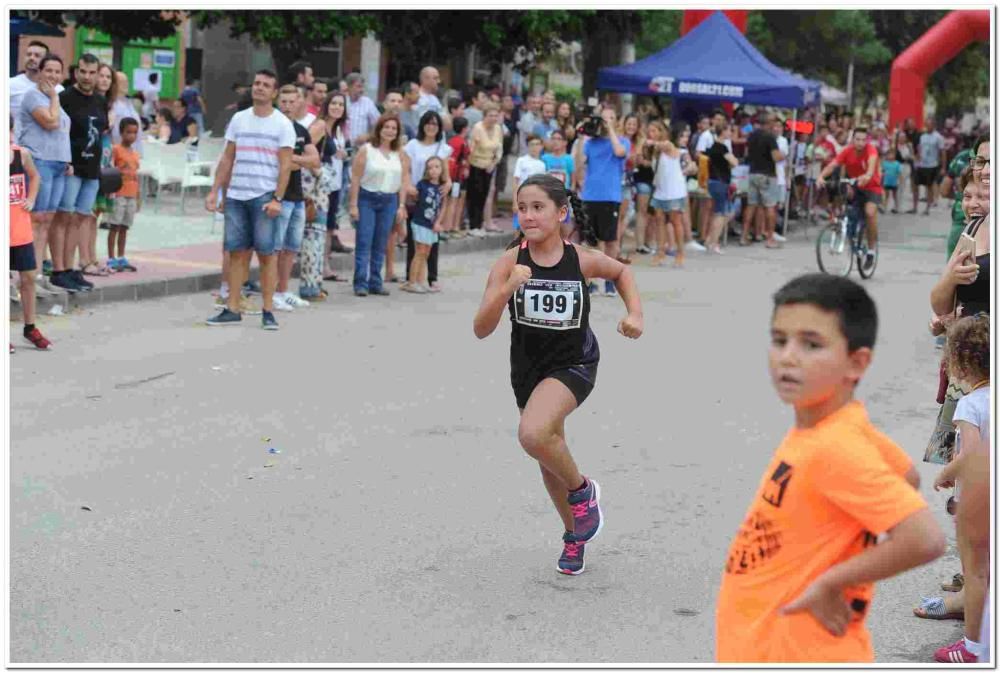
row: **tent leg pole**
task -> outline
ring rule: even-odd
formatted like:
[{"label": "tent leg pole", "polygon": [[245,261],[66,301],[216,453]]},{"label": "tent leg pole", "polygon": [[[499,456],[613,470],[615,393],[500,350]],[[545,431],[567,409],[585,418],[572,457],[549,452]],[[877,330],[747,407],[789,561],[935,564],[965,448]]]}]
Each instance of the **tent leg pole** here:
[{"label": "tent leg pole", "polygon": [[789,213],[791,189],[787,186],[789,182],[787,179],[794,171],[794,164],[796,136],[797,116],[797,107],[793,112],[792,139],[789,145],[789,157],[786,158],[786,172],[785,176],[786,180],[786,193],[782,231],[782,236],[787,236],[787,228]]}]

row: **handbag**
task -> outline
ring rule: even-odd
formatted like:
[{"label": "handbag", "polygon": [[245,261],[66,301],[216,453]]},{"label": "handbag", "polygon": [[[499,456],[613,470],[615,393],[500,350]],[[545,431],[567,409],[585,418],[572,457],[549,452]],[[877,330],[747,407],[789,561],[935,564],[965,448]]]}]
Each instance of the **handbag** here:
[{"label": "handbag", "polygon": [[[302,174],[303,195],[306,199],[313,202],[313,208],[317,210],[329,210],[329,194],[337,190],[336,184],[342,170],[342,163],[339,171],[331,163],[322,163],[318,174],[308,170]],[[327,140],[325,135],[318,149],[321,156]],[[316,221],[308,219],[308,203],[307,206],[307,221]]]},{"label": "handbag", "polygon": [[113,166],[101,167],[99,182],[99,193],[106,197],[110,197],[121,190],[123,184],[121,171],[117,168]]},{"label": "handbag", "polygon": [[929,441],[922,461],[930,463],[945,465],[951,461],[955,454],[956,432],[953,419],[959,399],[970,392],[971,387],[959,381],[950,380],[947,385],[944,402],[941,406]]}]

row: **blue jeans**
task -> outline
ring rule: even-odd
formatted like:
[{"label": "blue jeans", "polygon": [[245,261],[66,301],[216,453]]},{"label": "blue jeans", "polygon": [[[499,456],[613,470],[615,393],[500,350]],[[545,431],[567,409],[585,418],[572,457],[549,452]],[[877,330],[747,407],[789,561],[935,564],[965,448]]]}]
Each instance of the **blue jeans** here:
[{"label": "blue jeans", "polygon": [[394,224],[398,208],[398,193],[378,193],[361,189],[358,198],[359,220],[357,224],[355,251],[354,290],[376,292],[382,289],[383,280],[381,274],[387,244],[390,232]]},{"label": "blue jeans", "polygon": [[67,162],[44,160],[39,159],[34,162],[39,175],[39,191],[36,199],[34,213],[51,213],[56,211],[61,203],[65,189]]},{"label": "blue jeans", "polygon": [[198,128],[198,132],[199,138],[203,136],[205,131],[204,120],[204,114],[201,112],[189,112],[189,116],[196,121]]},{"label": "blue jeans", "polygon": [[300,252],[305,228],[305,201],[282,201],[282,211],[278,218],[277,248],[283,251]]},{"label": "blue jeans", "polygon": [[99,189],[100,179],[85,179],[75,175],[65,177],[65,187],[60,205],[58,207],[58,212],[73,212],[83,215],[92,215]]},{"label": "blue jeans", "polygon": [[273,199],[273,192],[268,192],[258,197],[244,201],[227,197],[224,206],[224,249],[230,252],[254,249],[260,256],[274,255],[280,243],[277,236],[279,227],[278,223],[279,217],[269,218],[262,208]]}]

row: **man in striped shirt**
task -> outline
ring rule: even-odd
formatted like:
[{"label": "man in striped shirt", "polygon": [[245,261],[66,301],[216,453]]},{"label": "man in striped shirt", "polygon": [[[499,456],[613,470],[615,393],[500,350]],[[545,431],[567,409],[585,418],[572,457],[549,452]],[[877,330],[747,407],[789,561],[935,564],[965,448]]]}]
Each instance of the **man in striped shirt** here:
[{"label": "man in striped shirt", "polygon": [[351,144],[356,148],[367,142],[369,135],[381,116],[376,104],[363,93],[365,80],[360,73],[351,73],[346,78],[349,99],[348,104],[349,133]]},{"label": "man in striped shirt", "polygon": [[224,249],[230,256],[226,277],[230,290],[226,308],[206,322],[210,325],[240,324],[242,317],[240,311],[240,289],[248,277],[252,253],[256,250],[261,267],[262,311],[262,328],[270,330],[279,329],[273,314],[273,300],[277,279],[276,251],[277,247],[278,220],[289,181],[295,137],[294,129],[290,120],[272,106],[277,90],[277,76],[269,70],[259,70],[255,75],[251,93],[253,106],[234,115],[227,128],[225,136],[227,143],[218,165],[214,184],[206,199],[206,208],[213,212],[217,209],[220,192],[224,193],[224,214],[225,220]]}]

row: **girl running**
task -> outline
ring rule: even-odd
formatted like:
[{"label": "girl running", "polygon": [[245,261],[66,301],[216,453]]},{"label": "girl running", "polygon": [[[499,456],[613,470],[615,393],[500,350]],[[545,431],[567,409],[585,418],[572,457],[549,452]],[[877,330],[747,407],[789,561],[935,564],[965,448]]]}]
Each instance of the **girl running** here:
[{"label": "girl running", "polygon": [[512,324],[510,357],[512,386],[521,416],[518,433],[522,448],[539,462],[544,484],[564,524],[563,551],[556,566],[559,573],[575,575],[584,571],[584,545],[595,538],[603,526],[598,483],[581,475],[565,441],[564,419],[585,400],[594,387],[599,359],[598,343],[589,326],[590,301],[585,278],[600,277],[614,281],[629,313],[618,325],[618,332],[629,338],[639,338],[643,329],[643,315],[638,291],[630,268],[602,253],[571,244],[562,238],[559,225],[568,215],[569,202],[578,221],[586,217],[580,201],[556,176],[535,174],[524,181],[515,195],[521,226],[520,236],[492,267],[480,308],[473,323],[477,338],[486,338],[497,328],[506,304]]},{"label": "girl running", "polygon": [[684,222],[683,218],[687,197],[687,188],[681,164],[681,149],[670,142],[669,132],[662,122],[657,121],[650,123],[650,130],[656,127],[657,131],[650,134],[648,141],[657,157],[654,179],[654,192],[650,204],[655,212],[658,234],[658,250],[653,259],[654,266],[662,264],[668,247],[668,228],[673,237],[673,244],[676,255],[674,263],[675,268],[683,266],[684,258]]},{"label": "girl running", "polygon": [[441,187],[445,170],[443,158],[433,156],[426,160],[422,178],[417,185],[417,195],[416,204],[411,221],[411,233],[415,246],[415,250],[408,274],[410,281],[401,285],[401,290],[419,294],[431,292],[428,282],[428,261],[432,246],[437,243],[442,225],[442,202]]}]

